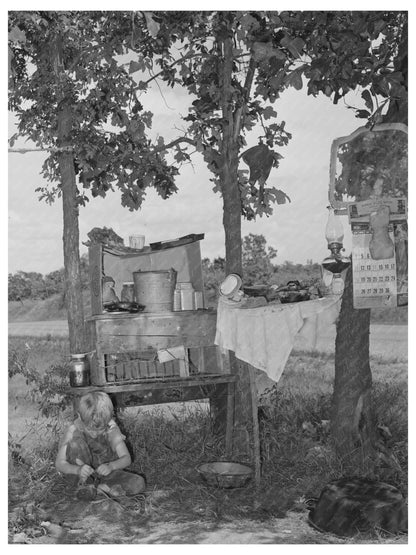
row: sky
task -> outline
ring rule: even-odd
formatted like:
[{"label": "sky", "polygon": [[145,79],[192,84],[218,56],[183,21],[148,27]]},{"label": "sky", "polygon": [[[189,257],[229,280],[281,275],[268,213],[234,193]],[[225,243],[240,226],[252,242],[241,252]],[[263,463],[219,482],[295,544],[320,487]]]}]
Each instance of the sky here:
[{"label": "sky", "polygon": [[[279,168],[273,168],[267,184],[283,190],[292,201],[283,205],[275,205],[273,216],[258,218],[253,222],[243,221],[242,236],[252,233],[264,235],[268,244],[278,250],[274,264],[282,264],[286,261],[305,264],[308,259],[319,263],[328,253],[325,235],[327,216],[330,153],[332,141],[338,137],[347,135],[364,124],[344,102],[334,105],[328,97],[308,97],[304,86],[300,92],[290,88],[272,105],[277,113],[277,122],[284,120],[292,138],[287,146],[279,151],[283,156]],[[88,251],[82,243],[87,240],[87,233],[94,227],[110,227],[128,243],[128,236],[134,234],[146,235],[146,244],[157,241],[173,239],[191,233],[205,233],[205,238],[201,243],[202,256],[212,259],[225,254],[221,196],[212,191],[211,175],[198,154],[190,165],[183,167],[176,181],[179,192],[165,201],[149,189],[141,210],[132,212],[121,206],[119,192],[111,192],[104,198],[91,199],[86,207],[80,207],[79,221],[81,254]],[[8,152],[8,272],[34,271],[46,274],[63,266],[62,223],[62,206],[59,198],[51,206],[39,200],[35,189],[44,184],[40,173],[45,153],[37,152],[21,154]],[[154,112],[152,133],[162,135],[168,140],[178,135],[177,129],[184,127],[179,116],[187,114],[187,93],[178,89],[166,89],[161,85],[163,92],[156,86],[140,99],[146,109]],[[348,255],[351,248],[351,236],[347,217],[342,217],[345,235],[344,245]],[[361,93],[350,93],[346,99],[350,106],[362,107]],[[14,118],[9,114],[8,137],[13,133]],[[247,137],[248,147],[257,144],[256,134]],[[242,161],[239,169],[249,169]],[[20,142],[14,146],[31,146]]]},{"label": "sky", "polygon": [[[284,191],[292,202],[276,206],[272,216],[259,218],[253,222],[243,221],[242,236],[252,233],[265,235],[267,244],[277,249],[276,265],[288,261],[304,263],[309,259],[320,262],[328,253],[324,234],[327,216],[330,150],[332,141],[337,137],[347,135],[363,124],[355,117],[354,112],[341,103],[335,107],[327,97],[307,97],[306,91],[287,90],[274,105],[278,122],[286,120],[286,129],[293,135],[289,145],[279,151],[283,156],[279,168],[272,168],[268,184]],[[94,227],[110,227],[128,243],[128,236],[134,234],[146,235],[146,244],[157,241],[173,239],[191,233],[205,233],[205,238],[201,243],[202,256],[212,259],[225,254],[221,196],[212,191],[211,175],[199,155],[193,160],[192,165],[183,166],[176,182],[179,192],[165,201],[149,190],[141,210],[132,212],[121,206],[119,192],[111,192],[104,198],[91,199],[86,207],[80,207],[79,217],[81,253],[87,252],[82,243],[87,240],[87,233]],[[62,224],[62,205],[59,198],[51,206],[39,200],[35,189],[45,183],[39,173],[46,153],[8,153],[8,229],[9,245],[8,272],[33,271],[45,274],[63,267]],[[154,112],[153,133],[162,135],[167,139],[175,137],[182,126],[180,115],[186,115],[186,93],[170,89],[161,93],[157,87],[141,99],[145,107]],[[350,94],[348,103],[361,106],[359,94]],[[348,249],[348,222],[344,221],[345,245]],[[13,132],[14,118],[9,114],[9,137]],[[255,134],[248,141],[248,147],[258,143]],[[20,141],[14,146],[31,146]],[[249,169],[242,161],[239,169]]]}]

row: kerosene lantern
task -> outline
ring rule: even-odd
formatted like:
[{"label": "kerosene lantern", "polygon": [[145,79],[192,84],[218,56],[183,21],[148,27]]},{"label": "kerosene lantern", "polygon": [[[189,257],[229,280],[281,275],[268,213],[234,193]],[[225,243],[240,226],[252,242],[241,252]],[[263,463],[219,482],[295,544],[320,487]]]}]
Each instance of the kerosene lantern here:
[{"label": "kerosene lantern", "polygon": [[332,207],[328,206],[329,213],[326,228],[325,235],[327,242],[331,254],[324,259],[322,263],[323,272],[322,278],[325,286],[331,286],[333,294],[341,294],[343,290],[343,282],[341,274],[350,264],[350,259],[342,255],[344,232],[342,223]]}]

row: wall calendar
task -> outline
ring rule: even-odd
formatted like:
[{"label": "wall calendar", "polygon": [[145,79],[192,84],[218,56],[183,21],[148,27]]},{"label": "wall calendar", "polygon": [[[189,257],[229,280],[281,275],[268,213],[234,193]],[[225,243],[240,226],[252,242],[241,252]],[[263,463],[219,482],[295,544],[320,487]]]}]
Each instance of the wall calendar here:
[{"label": "wall calendar", "polygon": [[349,208],[349,213],[352,232],[352,259],[353,281],[353,293],[354,309],[403,306],[408,304],[408,274],[407,251],[408,249],[406,199],[390,199],[390,212],[388,227],[386,231],[394,247],[387,258],[380,258],[374,259],[371,254],[370,243],[373,236],[373,230],[370,224],[370,213],[374,208],[374,203],[367,201],[352,204]]}]

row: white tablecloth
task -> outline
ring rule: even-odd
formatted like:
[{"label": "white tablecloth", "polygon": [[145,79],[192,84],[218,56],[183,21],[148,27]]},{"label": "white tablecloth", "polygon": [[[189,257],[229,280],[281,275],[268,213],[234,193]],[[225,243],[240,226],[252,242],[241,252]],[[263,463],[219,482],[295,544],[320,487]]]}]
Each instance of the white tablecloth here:
[{"label": "white tablecloth", "polygon": [[217,310],[217,322],[215,342],[221,349],[234,351],[237,358],[265,372],[272,379],[277,382],[281,376],[293,346],[296,334],[301,335],[305,349],[311,349],[315,347],[317,338],[321,329],[335,323],[339,313],[341,300],[339,296],[333,296],[314,300],[288,304],[276,304],[272,303],[258,308],[241,308],[229,304],[220,297]]}]

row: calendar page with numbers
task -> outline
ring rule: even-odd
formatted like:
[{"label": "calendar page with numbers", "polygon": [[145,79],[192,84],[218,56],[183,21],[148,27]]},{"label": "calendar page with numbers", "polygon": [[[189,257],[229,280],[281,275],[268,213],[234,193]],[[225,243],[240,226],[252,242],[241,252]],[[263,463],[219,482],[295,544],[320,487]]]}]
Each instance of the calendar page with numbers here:
[{"label": "calendar page with numbers", "polygon": [[[369,246],[372,234],[367,223],[352,223],[352,255],[353,277],[353,290],[354,308],[372,308],[384,306],[389,306],[393,307],[397,306],[397,283],[396,256],[386,259],[373,260],[370,253]],[[389,234],[394,244],[394,233],[393,226],[389,225]]]},{"label": "calendar page with numbers", "polygon": [[369,221],[369,214],[380,205],[380,200],[370,200],[354,203],[349,206],[349,219],[352,231],[352,250],[353,292],[354,308],[367,308],[404,306],[408,304],[408,237],[407,214],[407,199],[401,198],[382,199],[382,204],[389,206],[390,214],[388,232],[394,246],[394,253],[392,258],[376,260],[372,259],[369,246],[372,236],[372,231]]}]

